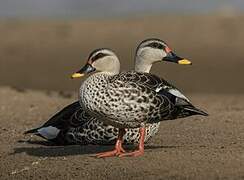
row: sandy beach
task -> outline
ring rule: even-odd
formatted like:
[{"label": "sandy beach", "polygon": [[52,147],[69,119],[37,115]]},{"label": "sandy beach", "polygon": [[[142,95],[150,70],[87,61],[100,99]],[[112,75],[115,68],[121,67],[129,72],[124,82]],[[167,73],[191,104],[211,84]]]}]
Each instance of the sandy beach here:
[{"label": "sandy beach", "polygon": [[[111,146],[97,146],[93,145],[83,146],[54,146],[38,137],[24,136],[22,133],[26,130],[41,124],[47,120],[52,114],[73,101],[77,97],[73,93],[64,95],[53,91],[51,92],[15,89],[7,87],[0,87],[0,115],[1,119],[0,124],[0,140],[1,144],[0,153],[0,169],[1,179],[115,179],[153,179],[244,179],[244,123],[243,119],[244,111],[244,95],[237,95],[197,94],[195,93],[187,94],[194,104],[208,111],[210,117],[203,117],[197,116],[189,118],[172,121],[162,122],[159,133],[146,145],[145,155],[137,158],[116,158],[98,159],[92,156],[96,153],[114,148]],[[136,147],[127,145],[126,149],[132,149]]]}]

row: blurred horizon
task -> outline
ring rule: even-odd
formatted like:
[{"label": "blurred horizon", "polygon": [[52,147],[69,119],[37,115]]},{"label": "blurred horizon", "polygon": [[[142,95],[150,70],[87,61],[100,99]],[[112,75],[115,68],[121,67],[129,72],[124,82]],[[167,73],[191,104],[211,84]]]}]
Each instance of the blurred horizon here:
[{"label": "blurred horizon", "polygon": [[79,88],[81,81],[70,81],[70,75],[82,65],[90,52],[96,48],[107,47],[115,50],[121,60],[121,70],[133,69],[133,60],[135,49],[139,42],[147,38],[159,38],[167,42],[175,51],[178,55],[190,59],[193,63],[192,67],[184,67],[168,63],[154,65],[151,72],[166,79],[184,92],[225,93],[244,93],[244,86],[242,82],[244,61],[243,47],[244,37],[244,0],[149,0],[125,0],[121,1],[115,0],[93,0],[89,1],[71,0],[0,0],[0,86],[11,86],[19,88],[50,90],[72,91]]},{"label": "blurred horizon", "polygon": [[35,0],[7,0],[9,1],[0,0],[0,18],[101,18],[118,17],[132,15],[136,16],[139,15],[143,15],[163,13],[184,14],[189,14],[193,13],[198,14],[214,13],[227,14],[233,14],[240,13],[244,12],[244,0],[185,0],[184,1],[180,0],[149,0],[125,0],[121,1],[117,0],[92,0],[88,1],[70,0],[43,0],[39,1]]}]

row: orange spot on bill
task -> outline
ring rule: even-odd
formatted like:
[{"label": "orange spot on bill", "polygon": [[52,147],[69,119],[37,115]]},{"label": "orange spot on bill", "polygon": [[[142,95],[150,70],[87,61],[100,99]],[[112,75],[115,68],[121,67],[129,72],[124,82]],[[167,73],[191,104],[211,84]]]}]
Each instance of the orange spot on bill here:
[{"label": "orange spot on bill", "polygon": [[165,48],[166,53],[170,53],[172,51],[167,45]]}]

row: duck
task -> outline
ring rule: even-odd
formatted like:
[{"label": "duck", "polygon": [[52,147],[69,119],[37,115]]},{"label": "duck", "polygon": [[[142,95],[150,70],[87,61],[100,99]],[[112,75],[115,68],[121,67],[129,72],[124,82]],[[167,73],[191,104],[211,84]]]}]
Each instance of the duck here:
[{"label": "duck", "polygon": [[[90,144],[109,145],[114,144],[119,130],[112,126],[106,125],[84,112],[79,103],[79,101],[75,101],[62,109],[62,110],[53,115],[49,120],[39,127],[28,130],[23,133],[26,134],[33,134],[41,137],[51,142],[55,145],[71,145],[76,144],[83,145]],[[126,132],[124,138],[124,142],[127,144],[139,143],[139,129],[131,129]],[[156,123],[147,127],[147,133],[145,137],[145,142],[148,142],[150,138],[156,134],[158,130],[160,123]],[[136,63],[135,67],[139,70],[140,69]]]},{"label": "duck", "polygon": [[[72,75],[72,78],[79,78],[87,75],[91,75],[81,84],[79,95],[80,105],[85,112],[107,125],[112,126],[118,129],[118,136],[116,141],[114,150],[97,154],[98,158],[116,156],[122,157],[127,156],[139,156],[144,154],[144,143],[147,126],[161,121],[172,120],[188,117],[194,115],[200,115],[207,116],[208,114],[192,105],[188,99],[173,86],[164,80],[155,75],[148,73],[149,69],[155,62],[166,61],[181,64],[192,64],[189,60],[179,57],[168,47],[166,43],[146,42],[141,43],[136,55],[140,54],[140,59],[149,58],[146,65],[142,63],[141,67],[144,67],[143,72],[133,71],[120,72],[120,62],[116,54],[110,49],[105,48],[94,50],[89,56],[85,65],[78,71]],[[127,152],[122,148],[123,138],[127,130],[133,129],[135,128],[139,128],[139,136],[140,134],[138,149],[132,152]],[[159,53],[145,53],[151,48],[156,50]]]},{"label": "duck", "polygon": [[[24,134],[34,134],[43,138],[57,145],[65,145],[78,144],[83,145],[88,144],[92,144],[109,145],[114,144],[118,134],[118,129],[108,125],[104,125],[104,123],[99,121],[95,118],[84,113],[84,112],[79,103],[79,101],[75,101],[58,112],[53,116],[45,123],[41,126],[24,132]],[[161,52],[160,48],[163,46],[167,47],[169,50],[169,46],[163,41],[159,39],[155,38],[150,38],[144,40],[140,42],[136,49],[135,58],[135,71],[140,72],[144,72],[149,73],[151,69],[152,64],[154,59],[150,57],[161,56]],[[127,130],[123,138],[123,142],[127,144],[139,143],[139,128]],[[153,123],[146,127],[145,143],[146,143],[157,133],[160,125],[160,121],[156,123]],[[178,89],[174,87],[164,80],[158,87],[155,86],[156,90],[163,88],[167,89],[169,92],[182,97],[189,101]],[[181,64],[191,64],[191,62],[185,62],[181,61]],[[144,49],[142,52],[142,47]]]}]

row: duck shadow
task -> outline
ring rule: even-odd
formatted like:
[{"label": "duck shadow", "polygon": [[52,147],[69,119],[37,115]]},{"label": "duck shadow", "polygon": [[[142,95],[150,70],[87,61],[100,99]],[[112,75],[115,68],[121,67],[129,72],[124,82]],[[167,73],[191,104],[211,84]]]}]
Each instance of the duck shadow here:
[{"label": "duck shadow", "polygon": [[[82,155],[89,155],[93,156],[97,153],[98,153],[111,150],[114,148],[114,145],[77,145],[57,146],[53,146],[53,143],[42,141],[31,141],[30,144],[38,144],[43,146],[35,147],[20,147],[14,148],[14,152],[10,153],[10,155],[13,155],[21,153],[26,153],[27,155],[41,157],[59,157],[63,156]],[[147,144],[149,145],[145,145],[145,149],[151,151],[149,150],[158,149],[173,148],[177,148],[180,146],[165,146],[151,145]],[[135,145],[124,145],[124,148],[129,151],[136,149],[138,147]]]},{"label": "duck shadow", "polygon": [[36,145],[51,146],[60,146],[52,142],[48,141],[34,140],[18,140],[17,143],[30,144]]}]

